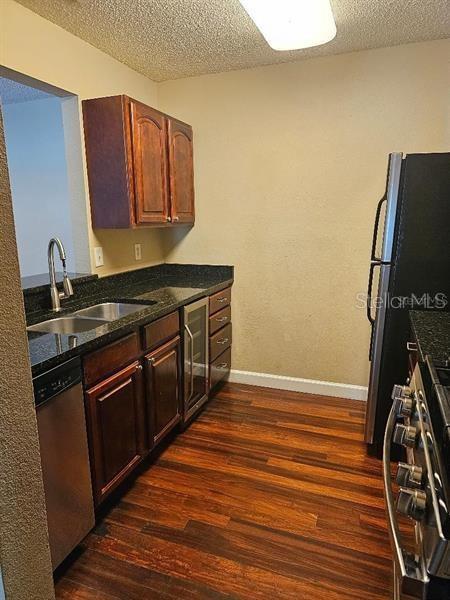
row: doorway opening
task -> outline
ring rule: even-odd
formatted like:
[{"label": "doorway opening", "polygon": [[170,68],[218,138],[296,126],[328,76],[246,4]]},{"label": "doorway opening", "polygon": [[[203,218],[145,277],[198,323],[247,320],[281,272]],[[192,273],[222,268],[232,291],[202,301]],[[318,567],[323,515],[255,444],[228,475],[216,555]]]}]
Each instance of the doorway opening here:
[{"label": "doorway opening", "polygon": [[0,68],[0,98],[4,124],[6,149],[12,196],[19,261],[23,288],[48,282],[47,246],[51,237],[60,237],[66,250],[68,270],[73,273],[91,273],[82,154],[78,96],[5,68]]}]

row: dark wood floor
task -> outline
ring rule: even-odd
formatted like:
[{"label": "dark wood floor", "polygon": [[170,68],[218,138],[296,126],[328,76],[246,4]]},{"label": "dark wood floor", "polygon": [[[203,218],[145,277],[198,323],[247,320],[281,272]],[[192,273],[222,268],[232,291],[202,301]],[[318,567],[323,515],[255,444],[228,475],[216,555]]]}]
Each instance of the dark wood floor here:
[{"label": "dark wood floor", "polygon": [[366,456],[362,438],[364,406],[361,402],[232,384],[227,384],[186,432],[178,436],[153,465],[139,476],[132,486],[86,539],[77,557],[56,583],[57,598],[109,600],[252,598],[258,599],[363,600],[385,600],[391,597],[391,558],[385,523],[380,462]]}]

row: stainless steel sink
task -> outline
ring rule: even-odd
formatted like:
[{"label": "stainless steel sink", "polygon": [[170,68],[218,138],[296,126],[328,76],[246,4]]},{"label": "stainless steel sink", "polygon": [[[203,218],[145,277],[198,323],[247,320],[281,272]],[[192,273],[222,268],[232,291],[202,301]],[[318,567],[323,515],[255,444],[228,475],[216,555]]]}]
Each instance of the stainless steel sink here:
[{"label": "stainless steel sink", "polygon": [[101,319],[87,318],[72,316],[66,316],[45,321],[28,327],[27,330],[31,332],[51,333],[68,334],[78,333],[94,329],[100,326],[105,325],[106,321]]},{"label": "stainless steel sink", "polygon": [[142,310],[147,307],[150,303],[144,304],[136,304],[117,302],[107,302],[96,305],[72,313],[77,316],[99,319],[110,322]]},{"label": "stainless steel sink", "polygon": [[151,304],[156,304],[155,300],[141,304],[136,304],[117,302],[108,302],[102,303],[77,311],[68,315],[42,322],[28,327],[27,330],[33,332],[71,334],[87,331],[142,310]]}]

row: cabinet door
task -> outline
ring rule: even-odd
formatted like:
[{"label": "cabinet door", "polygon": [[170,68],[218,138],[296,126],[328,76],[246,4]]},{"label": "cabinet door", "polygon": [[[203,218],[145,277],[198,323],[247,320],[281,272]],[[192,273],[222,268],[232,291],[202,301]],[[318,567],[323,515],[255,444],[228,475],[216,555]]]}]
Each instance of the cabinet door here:
[{"label": "cabinet door", "polygon": [[184,419],[185,423],[208,399],[209,384],[208,379],[209,371],[208,316],[208,298],[204,298],[184,307]]},{"label": "cabinet door", "polygon": [[154,445],[156,444],[181,420],[180,399],[180,337],[178,336],[172,340],[151,353],[145,357],[147,386],[147,403],[149,419],[149,428]]},{"label": "cabinet door", "polygon": [[144,436],[145,426],[142,386],[142,366],[136,362],[98,384],[86,392],[88,421],[89,427],[94,490],[96,505],[119,484],[134,468],[141,460],[145,452]]},{"label": "cabinet door", "polygon": [[133,162],[135,193],[135,216],[136,224],[165,223],[169,220],[169,211],[167,181],[167,127],[166,118],[157,111],[145,105],[135,101],[130,101],[133,156]]},{"label": "cabinet door", "polygon": [[173,223],[193,223],[195,218],[194,207],[194,188],[193,165],[193,133],[191,127],[172,118],[168,118],[169,160],[170,188],[171,215]]}]

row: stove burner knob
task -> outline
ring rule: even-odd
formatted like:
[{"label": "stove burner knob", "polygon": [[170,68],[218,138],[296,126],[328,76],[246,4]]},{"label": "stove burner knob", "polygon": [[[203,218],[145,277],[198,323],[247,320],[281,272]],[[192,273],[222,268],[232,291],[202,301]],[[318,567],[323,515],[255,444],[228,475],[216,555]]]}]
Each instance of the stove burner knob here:
[{"label": "stove burner knob", "polygon": [[400,490],[397,499],[397,509],[400,513],[418,521],[424,517],[426,509],[426,503],[427,497],[425,492],[421,490],[414,490],[406,488],[400,488]]},{"label": "stove burner knob", "polygon": [[405,398],[397,398],[397,415],[401,417],[411,417],[414,411],[415,407],[415,403],[413,398],[407,397]]},{"label": "stove burner knob", "polygon": [[416,445],[417,429],[413,426],[408,426],[400,424],[397,424],[394,431],[393,437],[393,441],[398,444],[402,445],[406,447],[412,448]]},{"label": "stove burner knob", "polygon": [[397,469],[396,480],[399,485],[404,487],[415,488],[419,488],[422,486],[423,476],[423,471],[422,467],[415,465],[410,465],[406,463],[400,462]]},{"label": "stove burner knob", "polygon": [[391,399],[394,400],[397,398],[410,398],[413,396],[413,392],[409,386],[400,385],[396,384],[393,388],[391,396]]}]

